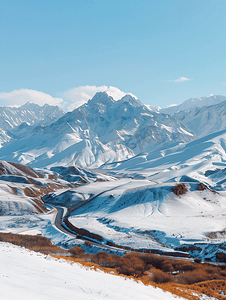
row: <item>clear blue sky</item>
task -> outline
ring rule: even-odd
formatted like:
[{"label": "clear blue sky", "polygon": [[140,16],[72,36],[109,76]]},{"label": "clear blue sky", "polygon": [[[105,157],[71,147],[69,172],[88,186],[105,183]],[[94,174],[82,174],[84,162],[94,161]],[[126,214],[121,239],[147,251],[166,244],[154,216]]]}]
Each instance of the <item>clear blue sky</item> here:
[{"label": "clear blue sky", "polygon": [[35,90],[49,94],[54,97],[63,97],[65,91],[81,86],[90,85],[100,86],[104,85],[116,87],[125,92],[130,92],[134,94],[144,103],[163,107],[173,103],[179,103],[189,98],[219,94],[226,95],[226,0],[220,0],[113,0],[80,0],[14,0],[0,0],[0,92],[9,92],[23,88]]}]

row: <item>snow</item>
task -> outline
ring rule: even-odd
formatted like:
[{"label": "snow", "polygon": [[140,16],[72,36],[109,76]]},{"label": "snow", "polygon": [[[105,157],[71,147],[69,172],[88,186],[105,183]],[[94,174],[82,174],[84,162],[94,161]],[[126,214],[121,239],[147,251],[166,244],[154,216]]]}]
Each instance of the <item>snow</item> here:
[{"label": "snow", "polygon": [[[14,107],[0,107],[0,126],[1,130],[4,130],[8,132],[9,136],[5,136],[1,141],[5,142],[12,138],[10,137],[15,135],[19,136],[27,133],[30,128],[30,126],[35,125],[49,125],[54,122],[60,117],[64,115],[64,112],[57,106],[53,106],[45,105],[41,107],[36,104],[28,103],[18,108]],[[1,139],[2,133],[0,137]]]},{"label": "snow", "polygon": [[220,103],[226,100],[226,97],[221,95],[210,95],[209,97],[193,98],[191,98],[178,105],[172,105],[166,108],[159,109],[160,112],[165,113],[172,115],[181,111],[189,111],[194,109],[198,107],[201,107],[213,105]]},{"label": "snow", "polygon": [[0,263],[1,267],[0,274],[0,298],[3,300],[19,299],[28,300],[47,300],[52,299],[57,300],[76,299],[93,300],[110,299],[108,300],[119,299],[165,300],[176,299],[172,294],[164,292],[160,289],[150,286],[146,286],[133,280],[105,273],[101,271],[96,271],[82,266],[76,263],[70,264],[63,260],[59,260],[12,245],[6,243],[0,242]]},{"label": "snow", "polygon": [[120,100],[115,101],[105,93],[97,93],[94,97],[85,104],[71,112],[67,113],[49,126],[37,126],[30,130],[23,127],[23,135],[20,130],[13,139],[0,150],[0,158],[9,161],[18,161],[24,164],[28,164],[33,167],[41,167],[62,165],[67,166],[74,164],[84,167],[96,168],[103,164],[127,159],[144,151],[151,151],[176,142],[186,142],[194,139],[193,133],[176,119],[164,114],[158,113],[151,111],[137,99],[127,95]]},{"label": "snow", "polygon": [[[185,195],[178,197],[171,190],[171,184],[163,186],[151,183],[146,180],[127,180],[123,179],[109,183],[94,183],[77,188],[76,192],[81,194],[90,193],[97,194],[104,190],[105,192],[72,213],[69,220],[77,227],[84,228],[118,244],[135,248],[157,249],[167,251],[171,251],[185,242],[193,240],[193,243],[211,243],[211,240],[207,236],[209,232],[215,232],[224,230],[226,218],[224,212],[226,208],[226,192],[216,194],[208,190],[200,191],[195,190],[197,183],[193,183],[186,184],[188,191]],[[217,241],[225,242],[223,234]],[[60,195],[57,198],[59,202]]]},{"label": "snow", "polygon": [[[168,108],[168,112],[181,111],[173,116],[163,114],[164,110],[150,109],[136,98],[127,95],[117,102],[105,93],[98,93],[85,104],[55,121],[63,113],[53,107],[27,104],[21,108],[1,108],[2,118],[0,124],[0,158],[33,166],[45,177],[43,178],[26,166],[21,166],[0,160],[0,231],[24,234],[41,234],[49,238],[56,244],[66,247],[80,245],[84,248],[84,241],[76,238],[69,233],[63,233],[54,223],[56,210],[54,206],[62,206],[65,214],[71,209],[69,221],[79,228],[83,228],[104,238],[104,243],[109,242],[138,249],[155,249],[166,252],[175,252],[179,246],[194,245],[202,249],[191,254],[202,259],[208,259],[215,261],[218,250],[225,253],[226,191],[226,124],[225,120],[226,98],[222,96],[212,96],[208,98],[190,99],[181,105]],[[0,243],[1,283],[0,298],[15,299],[15,295],[23,295],[23,299],[73,299],[75,294],[80,299],[172,299],[170,295],[133,281],[86,269],[76,264],[71,265],[63,261],[58,261],[8,244]],[[57,184],[64,188],[42,197],[50,209],[49,213],[40,213],[34,198],[26,196],[25,189],[39,192],[49,184]],[[174,195],[172,187],[183,182],[187,189],[186,194],[180,196]],[[207,188],[200,191],[196,187],[203,182]],[[101,251],[98,247],[89,251]],[[48,179],[50,175],[55,175],[53,180]],[[73,182],[77,187],[71,188]]]},{"label": "snow", "polygon": [[182,111],[174,115],[177,119],[189,128],[194,132],[195,132],[198,137],[203,137],[211,133],[218,132],[216,131],[224,130],[226,127],[225,113],[226,105],[226,101],[224,101],[217,104],[194,109],[188,112],[189,111]]}]

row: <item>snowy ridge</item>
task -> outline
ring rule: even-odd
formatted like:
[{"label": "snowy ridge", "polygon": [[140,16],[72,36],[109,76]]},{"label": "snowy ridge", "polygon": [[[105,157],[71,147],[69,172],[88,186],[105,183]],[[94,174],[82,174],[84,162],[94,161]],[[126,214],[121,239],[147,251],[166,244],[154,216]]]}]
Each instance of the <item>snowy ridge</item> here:
[{"label": "snowy ridge", "polygon": [[13,137],[17,136],[29,130],[29,127],[40,124],[41,125],[49,125],[54,122],[60,117],[64,115],[64,111],[57,106],[50,106],[46,104],[41,107],[39,105],[27,102],[29,103],[17,108],[13,107],[0,107],[0,144],[7,142]]},{"label": "snowy ridge", "polygon": [[[203,182],[216,190],[225,190],[225,172],[223,171],[226,167],[226,130],[218,132],[207,136],[186,144],[183,144],[163,150],[147,154],[139,155],[120,163],[106,165],[101,167],[111,170],[110,172],[113,176],[114,172],[125,177],[148,179],[154,182],[160,183],[169,182],[179,182],[181,179],[186,177],[199,182]],[[215,172],[217,176],[212,176]]]},{"label": "snowy ridge", "polygon": [[68,113],[49,126],[40,126],[31,131],[22,139],[13,141],[0,150],[0,157],[5,160],[20,162],[34,167],[55,166],[60,165],[64,166],[77,165],[84,167],[88,166],[93,168],[98,167],[104,163],[118,161],[131,157],[142,152],[147,152],[162,148],[171,144],[192,141],[195,137],[189,129],[174,118],[164,114],[154,112],[149,109],[137,99],[129,95],[124,96],[121,100],[115,101],[106,92],[97,94],[85,104],[71,112]]},{"label": "snowy ridge", "polygon": [[192,110],[196,108],[200,108],[204,106],[208,106],[217,104],[226,100],[226,97],[221,95],[211,95],[210,97],[192,98],[189,99],[185,101],[179,105],[173,105],[166,108],[163,108],[159,110],[160,112],[172,115],[181,111],[188,111]]},{"label": "snowy ridge", "polygon": [[215,105],[200,107],[202,108],[198,108],[188,111],[182,111],[176,114],[174,114],[175,119],[176,118],[194,132],[195,132],[198,137],[203,137],[211,133],[216,132],[222,130],[226,128],[226,117],[225,119],[226,111],[226,101],[221,102],[221,103]]},{"label": "snowy ridge", "polygon": [[0,128],[4,129],[5,130],[10,130],[15,127],[20,125],[21,123],[26,122],[29,126],[40,123],[42,122],[45,125],[47,121],[46,118],[52,118],[53,122],[55,121],[64,114],[63,110],[57,106],[51,106],[47,104],[46,104],[41,107],[39,105],[32,103],[29,103],[29,102],[18,108],[12,107],[0,107]]}]

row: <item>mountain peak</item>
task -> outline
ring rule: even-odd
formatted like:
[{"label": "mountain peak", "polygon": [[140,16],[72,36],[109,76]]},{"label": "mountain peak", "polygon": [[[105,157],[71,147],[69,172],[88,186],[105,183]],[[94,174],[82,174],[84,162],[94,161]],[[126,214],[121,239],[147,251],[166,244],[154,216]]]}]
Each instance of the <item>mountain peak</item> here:
[{"label": "mountain peak", "polygon": [[110,105],[114,103],[115,101],[112,97],[107,94],[107,92],[97,92],[93,97],[93,98],[88,101],[87,104],[90,105],[96,105],[97,103],[101,103],[105,105]]},{"label": "mountain peak", "polygon": [[135,97],[129,94],[126,94],[125,96],[120,99],[122,100],[118,100],[124,102],[129,102],[131,105],[136,107],[141,106],[143,105],[138,98]]},{"label": "mountain peak", "polygon": [[29,101],[27,102],[23,105],[20,107],[28,109],[36,108],[40,108],[41,107],[37,104],[33,103]]}]

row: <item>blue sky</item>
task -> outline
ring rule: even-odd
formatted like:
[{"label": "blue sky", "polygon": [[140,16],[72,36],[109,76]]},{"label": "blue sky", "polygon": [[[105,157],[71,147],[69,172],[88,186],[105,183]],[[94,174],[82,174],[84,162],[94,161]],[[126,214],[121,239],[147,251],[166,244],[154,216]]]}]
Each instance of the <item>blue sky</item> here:
[{"label": "blue sky", "polygon": [[135,94],[143,103],[164,107],[173,103],[180,103],[188,98],[206,96],[213,94],[226,94],[226,0],[142,0],[138,1],[132,0],[104,0],[63,1],[41,0],[0,0],[0,93],[1,103],[12,104],[23,100],[41,97],[43,101],[61,103],[67,101],[74,104],[79,103],[79,96],[88,91],[94,92],[96,87],[115,87],[118,94],[122,91]]}]

